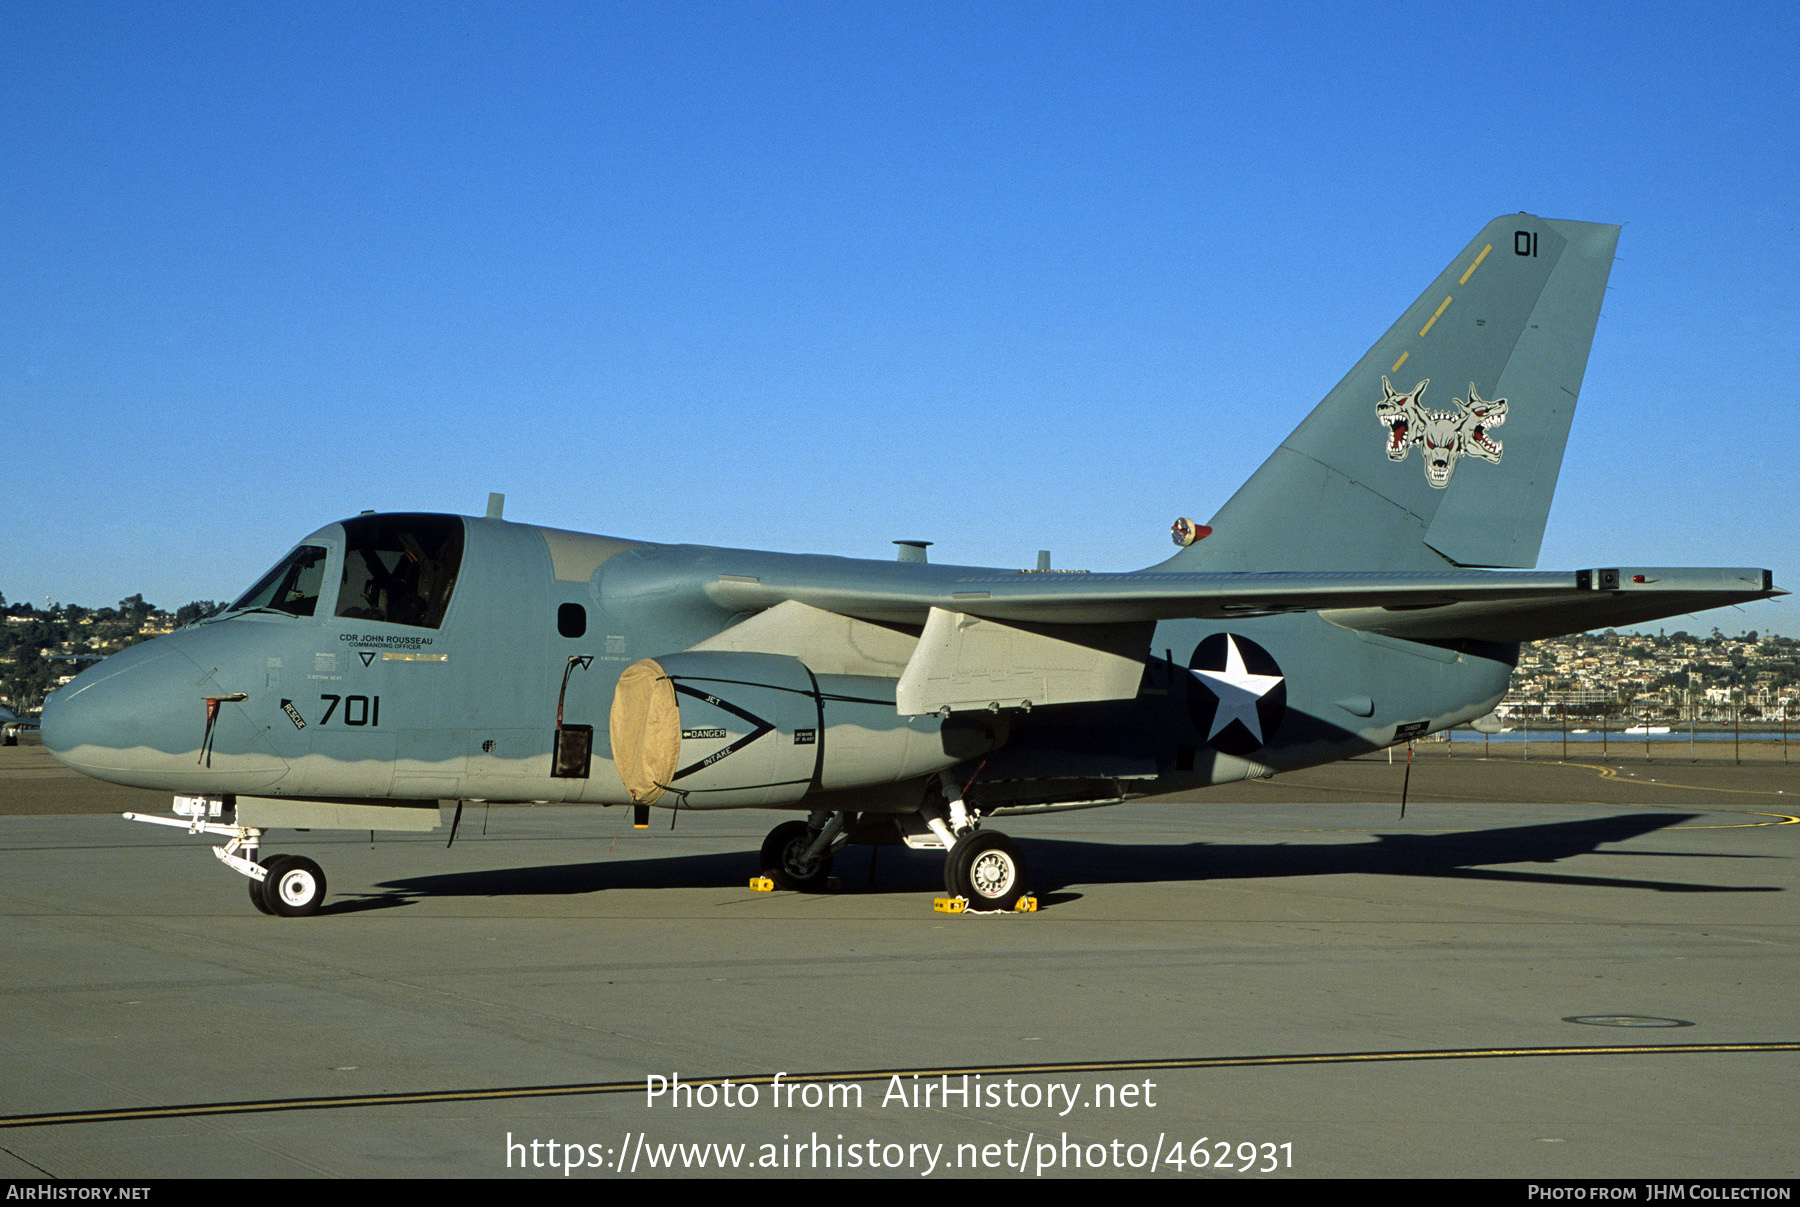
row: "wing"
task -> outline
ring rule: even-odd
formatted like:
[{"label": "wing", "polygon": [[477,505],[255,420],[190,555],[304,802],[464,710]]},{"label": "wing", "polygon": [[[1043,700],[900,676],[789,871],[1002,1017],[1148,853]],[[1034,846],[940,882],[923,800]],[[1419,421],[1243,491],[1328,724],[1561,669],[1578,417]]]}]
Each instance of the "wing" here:
[{"label": "wing", "polygon": [[766,560],[751,573],[717,573],[702,588],[716,605],[754,614],[701,646],[804,654],[817,671],[899,676],[895,704],[902,714],[1127,699],[1137,693],[1157,620],[1219,620],[1312,610],[1339,627],[1419,641],[1472,640],[1507,643],[1648,620],[1780,594],[1762,569],[1603,569],[1572,571],[1327,572],[1056,574],[917,567],[871,574],[867,562],[838,572],[823,559],[811,559],[802,571]]},{"label": "wing", "polygon": [[873,582],[866,574],[824,574],[816,564],[796,573],[720,574],[703,588],[715,605],[757,612],[788,600],[873,622],[923,624],[933,609],[995,621],[1049,625],[1092,625],[1180,619],[1221,619],[1315,610],[1339,626],[1418,640],[1526,641],[1610,625],[1627,624],[1779,595],[1769,570],[1750,568],[1613,568],[1574,571],[1312,572],[963,573]]}]

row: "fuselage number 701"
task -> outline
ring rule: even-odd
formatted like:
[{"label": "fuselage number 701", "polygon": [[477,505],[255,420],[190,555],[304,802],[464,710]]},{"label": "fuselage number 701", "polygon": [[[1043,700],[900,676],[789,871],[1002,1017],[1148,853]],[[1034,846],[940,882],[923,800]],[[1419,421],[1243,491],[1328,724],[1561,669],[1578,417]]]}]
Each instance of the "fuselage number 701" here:
[{"label": "fuselage number 701", "polygon": [[328,723],[337,712],[340,702],[344,705],[339,719],[342,724],[350,726],[375,726],[379,724],[380,696],[320,694],[321,701],[329,701],[329,706],[320,721],[321,725]]}]

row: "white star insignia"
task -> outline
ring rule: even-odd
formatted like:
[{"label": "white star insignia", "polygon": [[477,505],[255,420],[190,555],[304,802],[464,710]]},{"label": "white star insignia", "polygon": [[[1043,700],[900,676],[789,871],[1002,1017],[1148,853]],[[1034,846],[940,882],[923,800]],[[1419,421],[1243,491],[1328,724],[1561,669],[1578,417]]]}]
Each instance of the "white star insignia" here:
[{"label": "white star insignia", "polygon": [[1234,720],[1242,722],[1259,745],[1265,741],[1256,704],[1284,679],[1281,675],[1261,675],[1250,673],[1246,668],[1235,636],[1227,634],[1227,661],[1223,672],[1192,668],[1190,672],[1203,681],[1219,700],[1207,740],[1214,738]]}]

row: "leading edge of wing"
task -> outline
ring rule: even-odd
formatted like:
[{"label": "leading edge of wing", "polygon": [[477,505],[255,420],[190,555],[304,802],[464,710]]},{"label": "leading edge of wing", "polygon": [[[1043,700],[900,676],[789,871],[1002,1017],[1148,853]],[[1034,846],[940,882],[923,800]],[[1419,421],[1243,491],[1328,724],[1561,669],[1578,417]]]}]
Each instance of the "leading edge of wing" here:
[{"label": "leading edge of wing", "polygon": [[[788,600],[868,620],[921,625],[932,608],[1004,621],[1052,624],[1116,623],[1153,620],[1237,618],[1319,610],[1344,627],[1381,631],[1380,620],[1411,613],[1416,639],[1475,635],[1481,624],[1458,623],[1458,632],[1438,634],[1423,619],[1427,613],[1467,605],[1536,605],[1551,612],[1602,598],[1630,601],[1632,615],[1650,608],[1648,619],[1783,594],[1774,588],[1770,571],[1754,568],[1621,568],[1577,571],[1419,571],[1028,573],[964,576],[921,583],[829,581],[809,577],[722,575],[706,584],[705,591],[715,604],[738,610],[760,610]],[[1489,640],[1522,639],[1496,635]]]}]

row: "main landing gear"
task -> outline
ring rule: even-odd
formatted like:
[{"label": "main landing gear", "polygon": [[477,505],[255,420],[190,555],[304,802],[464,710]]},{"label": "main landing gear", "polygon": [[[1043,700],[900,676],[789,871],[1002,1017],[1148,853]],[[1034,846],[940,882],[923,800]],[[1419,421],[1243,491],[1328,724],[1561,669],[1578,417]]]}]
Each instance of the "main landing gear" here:
[{"label": "main landing gear", "polygon": [[969,910],[982,912],[1011,911],[1025,894],[1027,868],[1022,853],[1015,842],[1001,832],[979,829],[979,812],[969,807],[960,785],[948,771],[938,773],[943,803],[928,802],[921,812],[924,821],[948,851],[945,866],[945,886],[951,897],[967,898]]},{"label": "main landing gear", "polygon": [[829,878],[833,853],[845,845],[848,837],[844,830],[848,817],[846,813],[817,810],[805,821],[789,821],[776,826],[765,839],[760,854],[762,870],[779,888],[806,892],[819,891],[825,887]]},{"label": "main landing gear", "polygon": [[[945,887],[950,896],[964,898],[970,911],[1011,912],[1026,892],[1027,864],[1016,842],[1001,832],[979,829],[979,813],[968,807],[955,780],[945,773],[940,776],[944,801],[928,801],[917,816],[924,826],[908,835],[907,844],[945,850]],[[847,813],[817,810],[805,821],[787,821],[775,827],[766,838],[760,852],[760,867],[777,888],[801,891],[820,891],[828,882],[833,856],[849,839],[845,828],[853,820]]]},{"label": "main landing gear", "polygon": [[193,834],[208,833],[227,837],[230,841],[212,851],[221,862],[248,878],[250,902],[262,913],[286,917],[302,917],[317,913],[325,898],[327,883],[319,864],[307,857],[277,854],[258,860],[261,830],[208,819],[221,816],[222,804],[210,798],[176,798],[175,811],[181,815],[173,818],[135,813],[123,813],[124,819],[182,828]]},{"label": "main landing gear", "polygon": [[1004,834],[994,831],[972,830],[962,836],[951,849],[945,863],[945,885],[950,895],[967,898],[970,911],[1011,911],[1025,892],[1026,865],[1022,854],[1014,841]]}]

